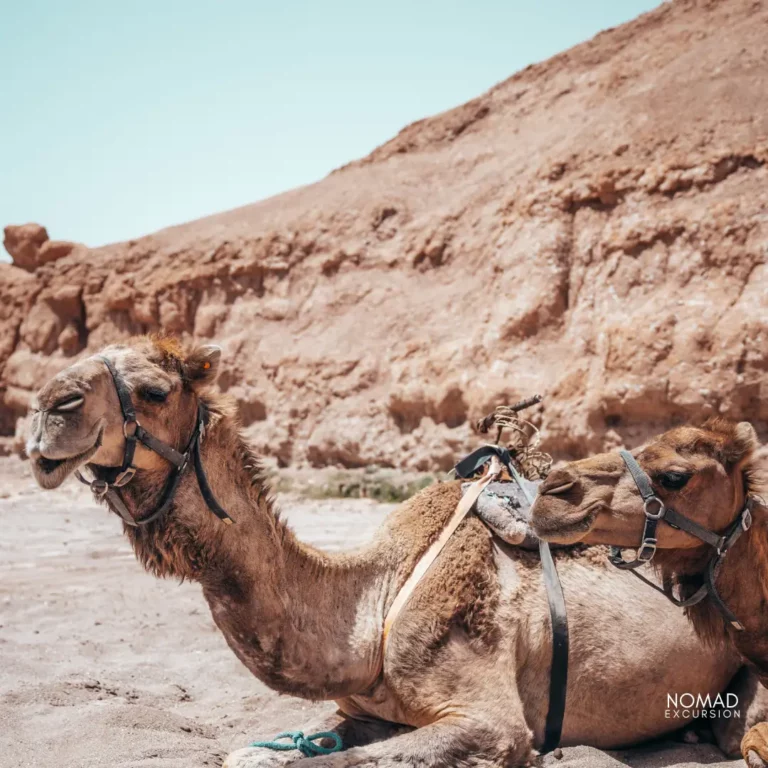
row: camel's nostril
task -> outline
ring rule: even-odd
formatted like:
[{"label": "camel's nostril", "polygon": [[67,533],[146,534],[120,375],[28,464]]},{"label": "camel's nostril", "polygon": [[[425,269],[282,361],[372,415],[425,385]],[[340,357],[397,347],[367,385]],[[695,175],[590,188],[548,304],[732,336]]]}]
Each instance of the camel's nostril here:
[{"label": "camel's nostril", "polygon": [[547,478],[541,485],[539,489],[539,494],[557,495],[564,494],[575,486],[577,478],[567,469],[562,468],[553,470]]}]

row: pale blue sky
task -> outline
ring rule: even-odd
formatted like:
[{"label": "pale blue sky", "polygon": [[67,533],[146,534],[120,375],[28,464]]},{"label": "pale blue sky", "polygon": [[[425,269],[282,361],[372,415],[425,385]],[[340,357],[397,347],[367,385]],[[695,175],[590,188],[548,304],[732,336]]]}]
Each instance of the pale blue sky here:
[{"label": "pale blue sky", "polygon": [[96,245],[136,237],[167,226],[248,203],[321,178],[335,167],[365,154],[412,121],[463,103],[524,67],[655,7],[657,0],[388,0],[384,3],[346,0],[190,0],[0,1],[0,224],[36,221],[45,225],[52,237]]}]

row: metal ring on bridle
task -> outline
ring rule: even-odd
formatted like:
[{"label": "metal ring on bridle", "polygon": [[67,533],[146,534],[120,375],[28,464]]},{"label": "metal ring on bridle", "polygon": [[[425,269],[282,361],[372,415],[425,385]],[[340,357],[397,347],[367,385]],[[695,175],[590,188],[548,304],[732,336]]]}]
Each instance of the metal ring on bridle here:
[{"label": "metal ring on bridle", "polygon": [[106,495],[109,490],[109,485],[106,481],[97,479],[90,483],[90,486],[93,493],[97,498],[102,498]]},{"label": "metal ring on bridle", "polygon": [[[125,438],[130,438],[136,435],[136,433],[140,425],[136,419],[131,421],[124,421],[123,426],[123,433]],[[129,431],[129,427],[133,428]]]},{"label": "metal ring on bridle", "polygon": [[[656,496],[650,496],[644,500],[644,511],[647,518],[654,520],[659,520],[663,518],[666,510],[665,506],[661,499]],[[658,510],[656,513],[652,513],[649,509],[649,505],[653,503],[658,504]]]}]

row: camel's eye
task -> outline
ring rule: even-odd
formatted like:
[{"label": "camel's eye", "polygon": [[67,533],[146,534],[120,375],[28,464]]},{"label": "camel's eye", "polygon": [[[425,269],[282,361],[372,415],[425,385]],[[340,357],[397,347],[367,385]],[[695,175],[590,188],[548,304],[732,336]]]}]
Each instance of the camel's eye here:
[{"label": "camel's eye", "polygon": [[679,490],[683,488],[690,479],[691,475],[686,473],[669,471],[659,475],[658,480],[662,487],[668,490]]},{"label": "camel's eye", "polygon": [[57,402],[53,407],[52,410],[58,412],[70,412],[78,409],[84,404],[84,398],[80,395],[70,395]]},{"label": "camel's eye", "polygon": [[157,403],[162,403],[166,401],[168,394],[168,392],[159,388],[152,387],[148,387],[141,390],[141,394],[142,398],[150,402]]}]

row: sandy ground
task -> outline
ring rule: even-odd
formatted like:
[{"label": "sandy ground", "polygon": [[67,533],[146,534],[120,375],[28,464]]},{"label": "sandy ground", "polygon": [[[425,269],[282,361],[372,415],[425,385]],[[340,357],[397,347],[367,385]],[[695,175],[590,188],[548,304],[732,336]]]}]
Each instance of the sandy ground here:
[{"label": "sandy ground", "polygon": [[[57,492],[41,492],[24,465],[14,458],[0,461],[0,766],[10,768],[191,768],[220,765],[226,753],[334,710],[332,704],[313,704],[271,692],[240,665],[215,628],[197,586],[157,580],[142,572],[120,532],[119,520],[92,502],[87,492],[71,480]],[[303,500],[292,496],[281,500],[288,517],[302,537],[330,550],[355,545],[367,539],[391,507],[364,500]],[[624,766],[647,768],[730,765],[714,746],[666,743],[642,749],[608,753],[585,747],[566,749],[561,762],[548,755],[543,764],[582,768]]]}]

